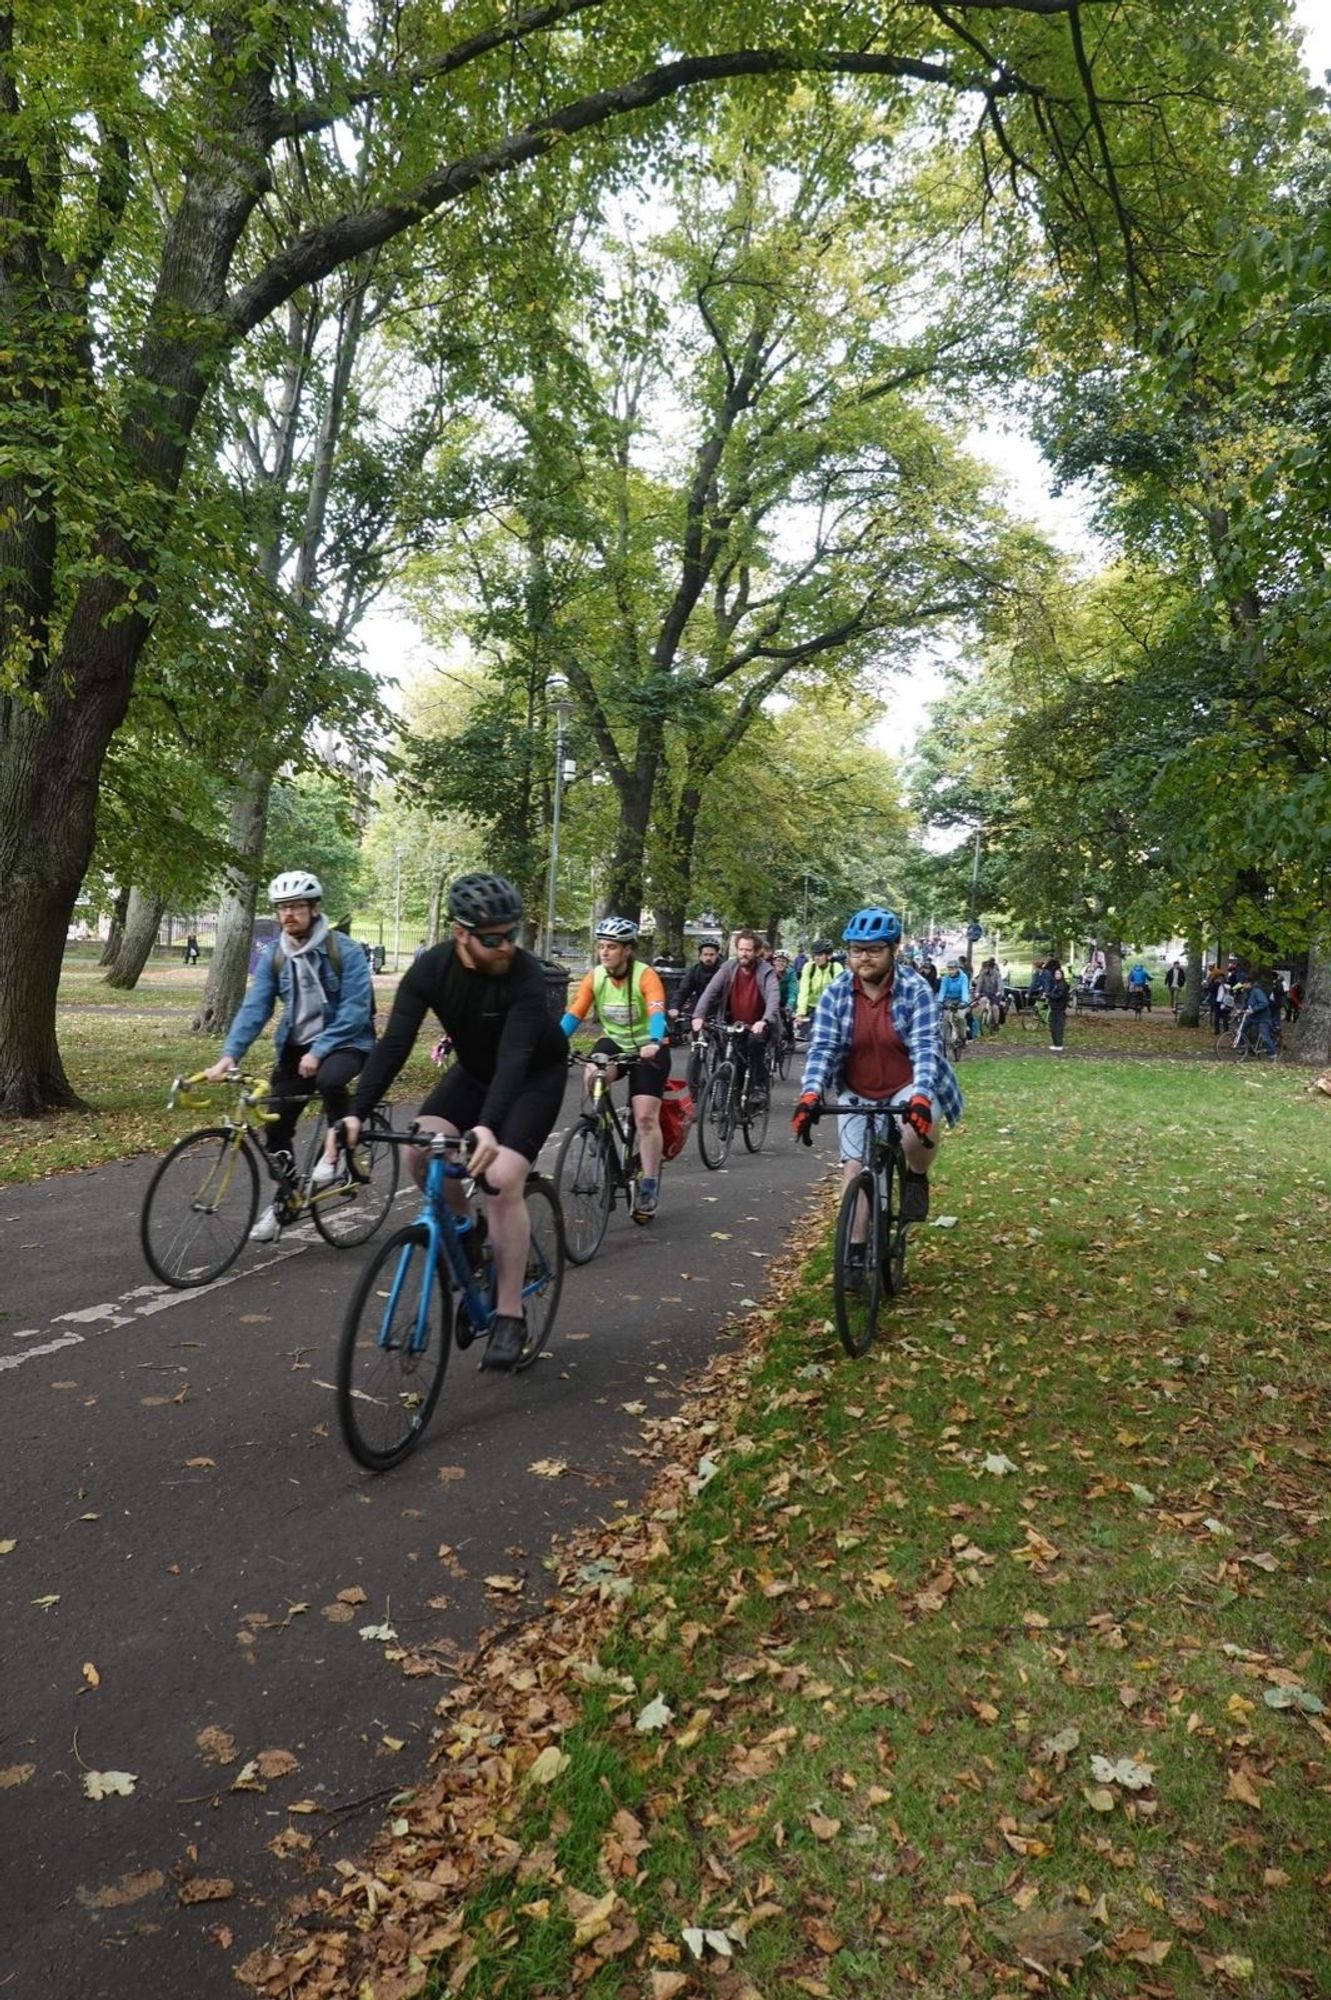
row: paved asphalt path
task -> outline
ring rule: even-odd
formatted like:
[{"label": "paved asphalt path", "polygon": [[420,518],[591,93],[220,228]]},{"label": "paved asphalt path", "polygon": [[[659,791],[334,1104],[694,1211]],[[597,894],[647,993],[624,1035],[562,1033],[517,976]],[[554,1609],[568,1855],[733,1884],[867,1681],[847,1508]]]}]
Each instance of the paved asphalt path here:
[{"label": "paved asphalt path", "polygon": [[[526,1377],[492,1379],[456,1353],[427,1440],[411,1461],[379,1479],[358,1471],[341,1445],[330,1386],[343,1308],[368,1249],[337,1253],[303,1230],[245,1253],[234,1273],[203,1293],[167,1293],[139,1258],[136,1218],[153,1162],[147,1158],[0,1193],[0,1387],[5,1465],[0,1510],[0,1625],[0,1996],[151,2000],[235,1995],[232,1965],[268,1935],[286,1897],[309,1882],[308,1867],[267,1847],[288,1826],[315,1837],[314,1857],[328,1863],[368,1837],[391,1796],[421,1777],[440,1682],[407,1676],[361,1628],[390,1622],[409,1656],[445,1639],[458,1643],[540,1606],[551,1538],[637,1497],[647,1472],[631,1454],[643,1421],[625,1403],[659,1416],[715,1350],[724,1318],[760,1292],[768,1265],[830,1162],[791,1143],[785,1118],[792,1085],[778,1086],[766,1150],[752,1158],[737,1147],[720,1175],[702,1169],[695,1141],[667,1171],[660,1214],[645,1230],[618,1208],[597,1261],[568,1275],[550,1351]],[[289,1752],[297,1767],[259,1789],[231,1789],[246,1762],[272,1749]],[[135,1774],[132,1796],[86,1797],[84,1769]],[[192,1878],[231,1880],[228,1899],[185,1904],[179,1890]],[[209,1729],[233,1739],[234,1762],[211,1763],[197,1741]],[[523,1594],[496,1597],[485,1577],[521,1577]],[[577,1469],[554,1481],[528,1471],[541,1458]],[[364,1602],[340,1606],[337,1593],[360,1589]]]}]

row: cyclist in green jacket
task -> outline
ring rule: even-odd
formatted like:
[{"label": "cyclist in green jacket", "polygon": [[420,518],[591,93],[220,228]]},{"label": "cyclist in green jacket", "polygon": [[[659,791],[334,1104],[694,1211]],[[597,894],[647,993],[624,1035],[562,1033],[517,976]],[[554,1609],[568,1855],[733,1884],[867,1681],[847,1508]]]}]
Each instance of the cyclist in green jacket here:
[{"label": "cyclist in green jacket", "polygon": [[797,1032],[807,1032],[810,1019],[822,995],[841,971],[832,961],[832,942],[823,937],[814,942],[811,956],[805,965],[800,976],[795,1010]]}]

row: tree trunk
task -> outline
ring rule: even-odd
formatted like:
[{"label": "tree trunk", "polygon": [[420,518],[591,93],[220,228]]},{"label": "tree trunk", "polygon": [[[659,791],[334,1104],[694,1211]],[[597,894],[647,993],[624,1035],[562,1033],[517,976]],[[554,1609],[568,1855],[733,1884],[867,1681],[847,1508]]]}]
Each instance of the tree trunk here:
[{"label": "tree trunk", "polygon": [[157,940],[165,907],[165,899],[145,894],[136,887],[130,890],[123,934],[118,952],[105,981],[111,987],[124,990],[133,990]]},{"label": "tree trunk", "polygon": [[644,894],[646,837],[650,821],[657,766],[657,759],[640,757],[637,766],[621,790],[621,813],[608,873],[606,904],[609,912],[636,920],[640,915]]},{"label": "tree trunk", "polygon": [[1316,943],[1310,948],[1302,1001],[1293,1036],[1293,1053],[1295,1061],[1322,1066],[1326,1064],[1331,1050],[1331,950]]},{"label": "tree trunk", "polygon": [[426,941],[432,946],[440,941],[440,937],[445,895],[451,872],[451,866],[439,873],[431,893],[426,922]]},{"label": "tree trunk", "polygon": [[117,891],[114,899],[108,935],[98,960],[99,966],[110,966],[114,964],[119,951],[125,923],[130,893],[129,888],[122,888]]},{"label": "tree trunk", "polygon": [[1111,1007],[1121,1004],[1125,996],[1125,989],[1122,962],[1123,953],[1121,942],[1106,942],[1104,946],[1105,956],[1105,994],[1106,1004]]},{"label": "tree trunk", "polygon": [[1194,932],[1186,938],[1187,968],[1183,990],[1178,1012],[1178,1024],[1183,1027],[1196,1029],[1200,1023],[1202,999],[1202,972],[1203,942],[1200,932]]},{"label": "tree trunk", "polygon": [[201,1007],[192,1024],[194,1031],[212,1036],[224,1036],[245,994],[256,901],[256,880],[264,849],[272,773],[251,767],[241,772],[232,795],[228,837],[240,860],[227,873],[219,906],[214,950]]}]

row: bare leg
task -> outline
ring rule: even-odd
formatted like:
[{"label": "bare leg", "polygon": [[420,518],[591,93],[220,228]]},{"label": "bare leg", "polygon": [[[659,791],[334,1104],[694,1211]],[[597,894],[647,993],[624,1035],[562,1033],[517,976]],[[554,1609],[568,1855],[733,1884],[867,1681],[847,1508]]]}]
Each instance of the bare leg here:
[{"label": "bare leg", "polygon": [[632,1110],[638,1133],[642,1176],[654,1180],[660,1174],[663,1146],[660,1122],[660,1100],[649,1094],[641,1094],[632,1098]]},{"label": "bare leg", "polygon": [[532,1166],[525,1156],[511,1148],[501,1147],[493,1164],[486,1170],[485,1181],[492,1191],[487,1197],[486,1209],[496,1272],[496,1312],[501,1316],[519,1318],[523,1312],[522,1296],[530,1238],[530,1222],[524,1199],[525,1182]]}]

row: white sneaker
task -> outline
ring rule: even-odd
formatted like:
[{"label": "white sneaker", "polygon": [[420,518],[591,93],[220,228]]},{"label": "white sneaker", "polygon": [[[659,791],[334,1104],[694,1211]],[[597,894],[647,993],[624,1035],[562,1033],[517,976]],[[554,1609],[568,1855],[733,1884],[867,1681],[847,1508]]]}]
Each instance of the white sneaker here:
[{"label": "white sneaker", "polygon": [[274,1206],[270,1205],[259,1217],[250,1232],[250,1240],[259,1243],[269,1243],[277,1240],[280,1234],[281,1226],[276,1215]]},{"label": "white sneaker", "polygon": [[324,1187],[340,1177],[344,1170],[340,1161],[336,1159],[331,1161],[322,1156],[314,1167],[311,1176],[311,1186],[316,1187]]}]

